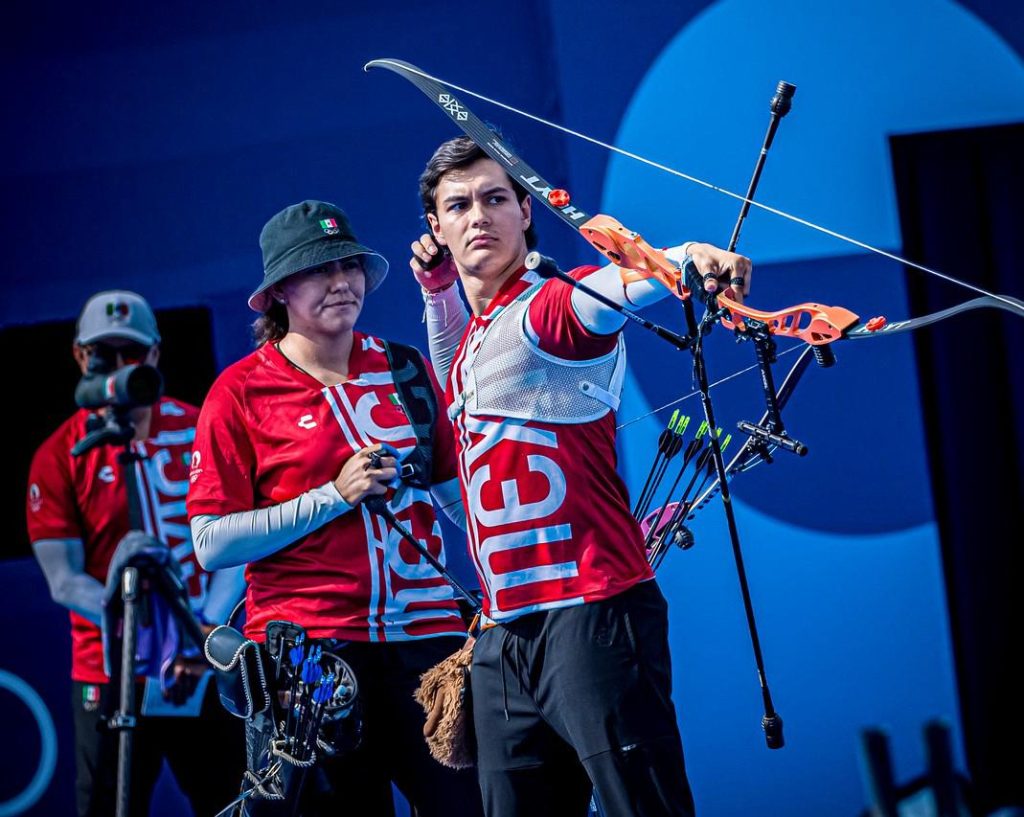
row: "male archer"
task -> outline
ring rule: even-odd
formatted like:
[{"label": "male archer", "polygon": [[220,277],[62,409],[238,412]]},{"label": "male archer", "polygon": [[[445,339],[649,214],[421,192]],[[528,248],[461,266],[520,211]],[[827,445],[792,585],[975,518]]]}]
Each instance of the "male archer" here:
[{"label": "male archer", "polygon": [[[470,550],[480,577],[485,615],[492,623],[476,641],[471,675],[480,785],[488,817],[585,815],[592,788],[608,815],[692,815],[694,811],[671,692],[666,605],[645,557],[642,534],[630,513],[626,489],[616,472],[615,421],[625,362],[621,314],[562,282],[545,280],[523,265],[534,242],[530,196],[470,139],[464,136],[442,143],[429,161],[418,186],[431,232],[412,244],[411,268],[424,291],[431,353],[454,426]],[[664,281],[611,267],[586,266],[569,273],[619,304],[633,309],[651,305],[671,292]],[[664,251],[680,267],[689,255],[711,290],[720,280],[732,286],[738,300],[750,289],[750,259],[705,244],[690,242]],[[460,280],[472,313],[467,313],[454,284]]]}]

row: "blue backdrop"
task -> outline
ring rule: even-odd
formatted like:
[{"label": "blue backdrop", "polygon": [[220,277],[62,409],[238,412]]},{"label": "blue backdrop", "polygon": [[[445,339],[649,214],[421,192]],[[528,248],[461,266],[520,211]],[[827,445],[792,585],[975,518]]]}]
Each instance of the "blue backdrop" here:
[{"label": "blue backdrop", "polygon": [[[206,306],[212,309],[215,359],[220,369],[248,352],[246,296],[262,278],[257,235],[269,215],[304,197],[335,201],[348,211],[362,240],[392,260],[392,275],[366,305],[362,321],[367,330],[422,346],[421,302],[405,268],[409,242],[421,232],[415,179],[436,143],[454,134],[448,122],[417,92],[388,73],[361,71],[368,58],[398,56],[452,81],[736,190],[744,189],[767,121],[768,100],[780,78],[798,85],[793,111],[782,125],[757,198],[898,253],[900,238],[886,136],[1024,119],[1024,11],[992,0],[831,3],[684,0],[626,9],[621,2],[526,0],[517,4],[477,3],[460,15],[414,2],[321,4],[293,7],[253,2],[117,8],[43,3],[3,13],[0,165],[8,297],[0,300],[0,327],[70,319],[93,291],[124,286],[142,292],[156,308]],[[677,702],[695,796],[705,814],[855,814],[864,804],[856,754],[858,730],[878,723],[892,731],[896,775],[907,778],[923,770],[920,725],[937,716],[959,731],[959,714],[912,348],[906,340],[841,348],[838,368],[811,372],[787,414],[790,429],[812,447],[807,459],[783,458],[736,481],[738,514],[775,703],[786,720],[788,747],[767,752],[760,731],[760,698],[721,512],[711,505],[696,520],[697,548],[670,556],[660,577],[670,601]],[[590,212],[608,212],[658,245],[692,239],[727,242],[736,203],[479,102],[473,108],[513,137],[528,160]],[[756,211],[739,245],[758,265],[752,303],[771,309],[806,300],[842,304],[861,314],[908,315],[899,266]],[[42,797],[27,813],[69,813],[72,777],[63,615],[48,599],[34,563],[0,562],[2,620],[41,622],[45,653],[30,642],[0,664],[39,691],[57,730],[55,772],[38,777]],[[623,472],[635,492],[669,410],[635,420],[690,390],[690,375],[678,358],[631,330],[629,390],[621,411]],[[23,690],[15,697],[1,674],[0,695],[12,713],[23,761],[0,791],[0,815],[20,813],[43,750]],[[717,390],[721,426],[761,411],[757,376],[750,373]],[[593,259],[579,239],[536,207],[542,249],[568,266]],[[713,379],[749,365],[749,351],[717,336],[709,345]],[[661,306],[657,318],[678,326],[670,305]],[[678,406],[696,416],[700,406],[692,399]]]}]

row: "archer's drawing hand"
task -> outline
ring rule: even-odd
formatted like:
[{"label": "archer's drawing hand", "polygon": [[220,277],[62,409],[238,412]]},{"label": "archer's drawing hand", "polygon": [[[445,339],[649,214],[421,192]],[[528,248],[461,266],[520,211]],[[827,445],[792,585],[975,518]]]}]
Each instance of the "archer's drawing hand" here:
[{"label": "archer's drawing hand", "polygon": [[429,233],[424,233],[419,239],[411,244],[412,256],[409,263],[414,276],[423,289],[432,292],[443,290],[452,284],[459,276],[453,260]]}]

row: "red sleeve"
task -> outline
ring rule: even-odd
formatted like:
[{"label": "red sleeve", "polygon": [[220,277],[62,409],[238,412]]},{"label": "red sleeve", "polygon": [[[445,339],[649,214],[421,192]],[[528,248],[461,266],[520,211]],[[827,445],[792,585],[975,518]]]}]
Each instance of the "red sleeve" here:
[{"label": "red sleeve", "polygon": [[[597,335],[588,330],[579,320],[571,304],[572,287],[560,280],[553,280],[542,288],[530,304],[529,313],[530,324],[537,336],[540,350],[569,360],[588,360],[608,354],[616,347],[617,335]],[[576,280],[582,280],[599,268],[588,265],[575,268],[568,273]]]},{"label": "red sleeve", "polygon": [[70,469],[70,449],[67,443],[67,423],[43,443],[34,456],[29,473],[29,482],[26,503],[27,525],[30,541],[34,542],[43,539],[82,539],[83,535],[80,523]]},{"label": "red sleeve", "polygon": [[430,362],[425,360],[426,368],[433,388],[438,409],[438,415],[434,424],[433,439],[433,450],[432,483],[437,484],[449,481],[458,476],[453,430],[447,416],[447,403],[444,394],[439,385]]},{"label": "red sleeve", "polygon": [[222,515],[255,509],[255,500],[253,482],[256,460],[248,428],[247,414],[242,401],[242,384],[235,379],[227,380],[223,376],[213,386],[200,411],[193,448],[187,500],[187,511],[189,518],[204,514]]}]

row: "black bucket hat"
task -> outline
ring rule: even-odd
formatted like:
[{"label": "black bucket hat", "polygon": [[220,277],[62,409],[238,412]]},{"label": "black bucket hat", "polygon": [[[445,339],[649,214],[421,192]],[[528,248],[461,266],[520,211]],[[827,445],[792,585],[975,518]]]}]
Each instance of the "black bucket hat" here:
[{"label": "black bucket hat", "polygon": [[273,216],[262,229],[260,237],[264,268],[264,280],[248,299],[249,307],[258,312],[267,312],[272,302],[267,288],[296,273],[333,261],[361,255],[366,279],[366,295],[375,290],[386,276],[389,265],[384,257],[358,242],[345,213],[335,205],[320,201],[308,200],[288,207]]}]

